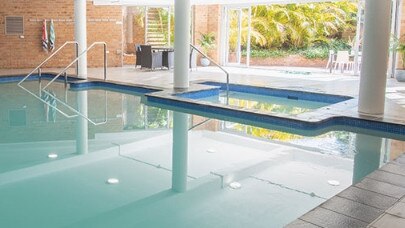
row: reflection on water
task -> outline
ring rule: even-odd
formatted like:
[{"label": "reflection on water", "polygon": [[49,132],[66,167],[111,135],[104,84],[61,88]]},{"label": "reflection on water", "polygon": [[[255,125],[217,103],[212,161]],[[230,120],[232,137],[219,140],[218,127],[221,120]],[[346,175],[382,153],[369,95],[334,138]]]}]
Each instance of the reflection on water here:
[{"label": "reflection on water", "polygon": [[[2,197],[0,207],[0,227],[59,227],[63,226],[82,227],[117,227],[124,224],[130,227],[189,227],[192,223],[204,227],[226,226],[267,227],[270,220],[273,227],[281,227],[356,182],[392,158],[389,152],[401,146],[402,142],[346,132],[332,132],[316,137],[307,137],[261,128],[170,111],[145,105],[140,94],[124,94],[111,91],[107,93],[108,112],[106,124],[94,126],[81,117],[69,119],[57,113],[56,122],[45,120],[44,104],[15,88],[16,84],[2,84],[0,88],[0,118],[0,193]],[[67,103],[97,123],[105,119],[104,90],[74,91],[64,89],[63,85],[56,84],[50,89],[60,98],[66,99]],[[27,87],[33,90],[37,89],[38,83],[27,83]],[[105,182],[112,178],[120,181],[115,185],[110,185]],[[57,154],[58,158],[48,158],[49,153]],[[17,114],[15,110],[24,111]]]},{"label": "reflection on water", "polygon": [[[294,115],[306,112],[326,106],[331,104],[326,103],[303,100],[282,98],[282,97],[265,96],[239,92],[230,92],[229,97],[229,105],[242,108],[257,110],[265,112],[274,113],[281,113]],[[227,100],[226,93],[222,93],[218,96],[214,96],[198,99],[201,100],[216,103],[226,104]]]}]

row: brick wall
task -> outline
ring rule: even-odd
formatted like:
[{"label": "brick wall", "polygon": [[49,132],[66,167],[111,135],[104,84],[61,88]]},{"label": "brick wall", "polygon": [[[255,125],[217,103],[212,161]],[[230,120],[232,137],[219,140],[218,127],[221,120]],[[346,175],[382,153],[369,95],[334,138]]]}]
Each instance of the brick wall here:
[{"label": "brick wall", "polygon": [[202,5],[202,6],[198,5],[193,7],[194,20],[193,20],[194,38],[193,42],[198,45],[198,41],[202,34],[213,32],[215,34],[216,42],[216,48],[210,51],[208,55],[216,61],[219,62],[220,52],[220,41],[221,33],[220,35],[221,29],[221,5],[212,5],[206,6]]},{"label": "brick wall", "polygon": [[[4,32],[0,32],[0,68],[33,68],[48,56],[41,48],[42,24],[42,19],[54,19],[56,38],[56,49],[66,41],[74,40],[74,8],[73,1],[59,0],[50,1],[32,0],[15,0],[13,1],[2,1],[0,9],[0,26],[2,31],[4,31],[5,21],[5,16],[24,16],[24,39],[17,36],[6,36]],[[121,66],[122,56],[122,7],[118,6],[94,6],[90,0],[87,5],[87,14],[88,44],[98,41],[103,41],[107,42],[109,51],[108,60],[109,66]],[[62,67],[67,65],[73,58],[73,47],[59,53],[56,60],[49,62],[46,67]],[[88,58],[90,67],[95,66],[102,66],[102,48],[97,48],[90,52]]]}]

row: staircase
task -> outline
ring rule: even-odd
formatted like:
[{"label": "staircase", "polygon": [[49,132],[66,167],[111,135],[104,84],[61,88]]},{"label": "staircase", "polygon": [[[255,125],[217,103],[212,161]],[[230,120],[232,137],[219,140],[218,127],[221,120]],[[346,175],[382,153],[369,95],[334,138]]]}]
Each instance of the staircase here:
[{"label": "staircase", "polygon": [[145,25],[146,23],[145,32],[146,30],[145,37],[146,43],[151,45],[154,46],[170,46],[169,35],[169,31],[170,22],[168,19],[169,17],[164,18],[164,16],[167,12],[168,9],[160,8],[147,8],[146,11],[146,20]]}]

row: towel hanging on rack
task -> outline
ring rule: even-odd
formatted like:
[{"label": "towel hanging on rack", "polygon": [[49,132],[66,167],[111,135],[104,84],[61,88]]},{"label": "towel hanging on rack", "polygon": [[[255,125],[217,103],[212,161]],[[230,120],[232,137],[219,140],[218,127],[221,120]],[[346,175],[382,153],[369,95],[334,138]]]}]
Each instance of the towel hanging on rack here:
[{"label": "towel hanging on rack", "polygon": [[49,49],[51,52],[55,49],[55,45],[56,37],[55,32],[53,19],[52,18],[50,22],[49,39]]},{"label": "towel hanging on rack", "polygon": [[43,21],[42,32],[42,47],[44,51],[48,53],[48,38],[47,29],[46,20]]}]

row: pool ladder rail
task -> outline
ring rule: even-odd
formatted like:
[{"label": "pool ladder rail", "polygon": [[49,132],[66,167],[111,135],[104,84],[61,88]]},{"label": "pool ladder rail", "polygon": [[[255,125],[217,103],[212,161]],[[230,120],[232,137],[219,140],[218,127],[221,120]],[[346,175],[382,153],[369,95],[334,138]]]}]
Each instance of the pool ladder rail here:
[{"label": "pool ladder rail", "polygon": [[[65,88],[67,87],[68,79],[67,74],[67,70],[76,63],[76,76],[79,72],[79,67],[78,60],[85,54],[97,45],[103,45],[104,49],[104,82],[107,78],[107,44],[104,42],[95,42],[89,46],[86,50],[79,54],[79,46],[78,42],[74,41],[67,41],[60,47],[55,51],[33,70],[18,83],[17,85],[24,90],[39,100],[43,103],[54,109],[60,113],[67,118],[74,118],[79,116],[85,119],[92,124],[97,126],[98,125],[106,124],[108,120],[107,119],[107,94],[106,92],[105,105],[105,117],[103,121],[99,122],[95,122],[88,118],[88,117],[72,107],[65,102],[57,98],[57,97],[46,90],[49,86],[61,76],[64,76]],[[42,76],[42,72],[41,67],[54,57],[58,53],[65,48],[69,44],[75,44],[75,59],[69,64],[47,84],[42,88],[41,84]],[[24,82],[36,72],[38,72],[38,79],[40,83],[39,91],[40,96],[39,96],[27,89],[21,84]],[[55,106],[50,104],[46,101],[40,97],[43,92],[45,93],[70,110],[76,114],[74,115],[69,115],[64,112]]]},{"label": "pool ladder rail", "polygon": [[206,58],[214,65],[217,67],[226,74],[226,105],[229,105],[229,92],[230,76],[229,72],[225,69],[222,66],[200,50],[194,45],[192,44],[190,44],[190,47]]}]

